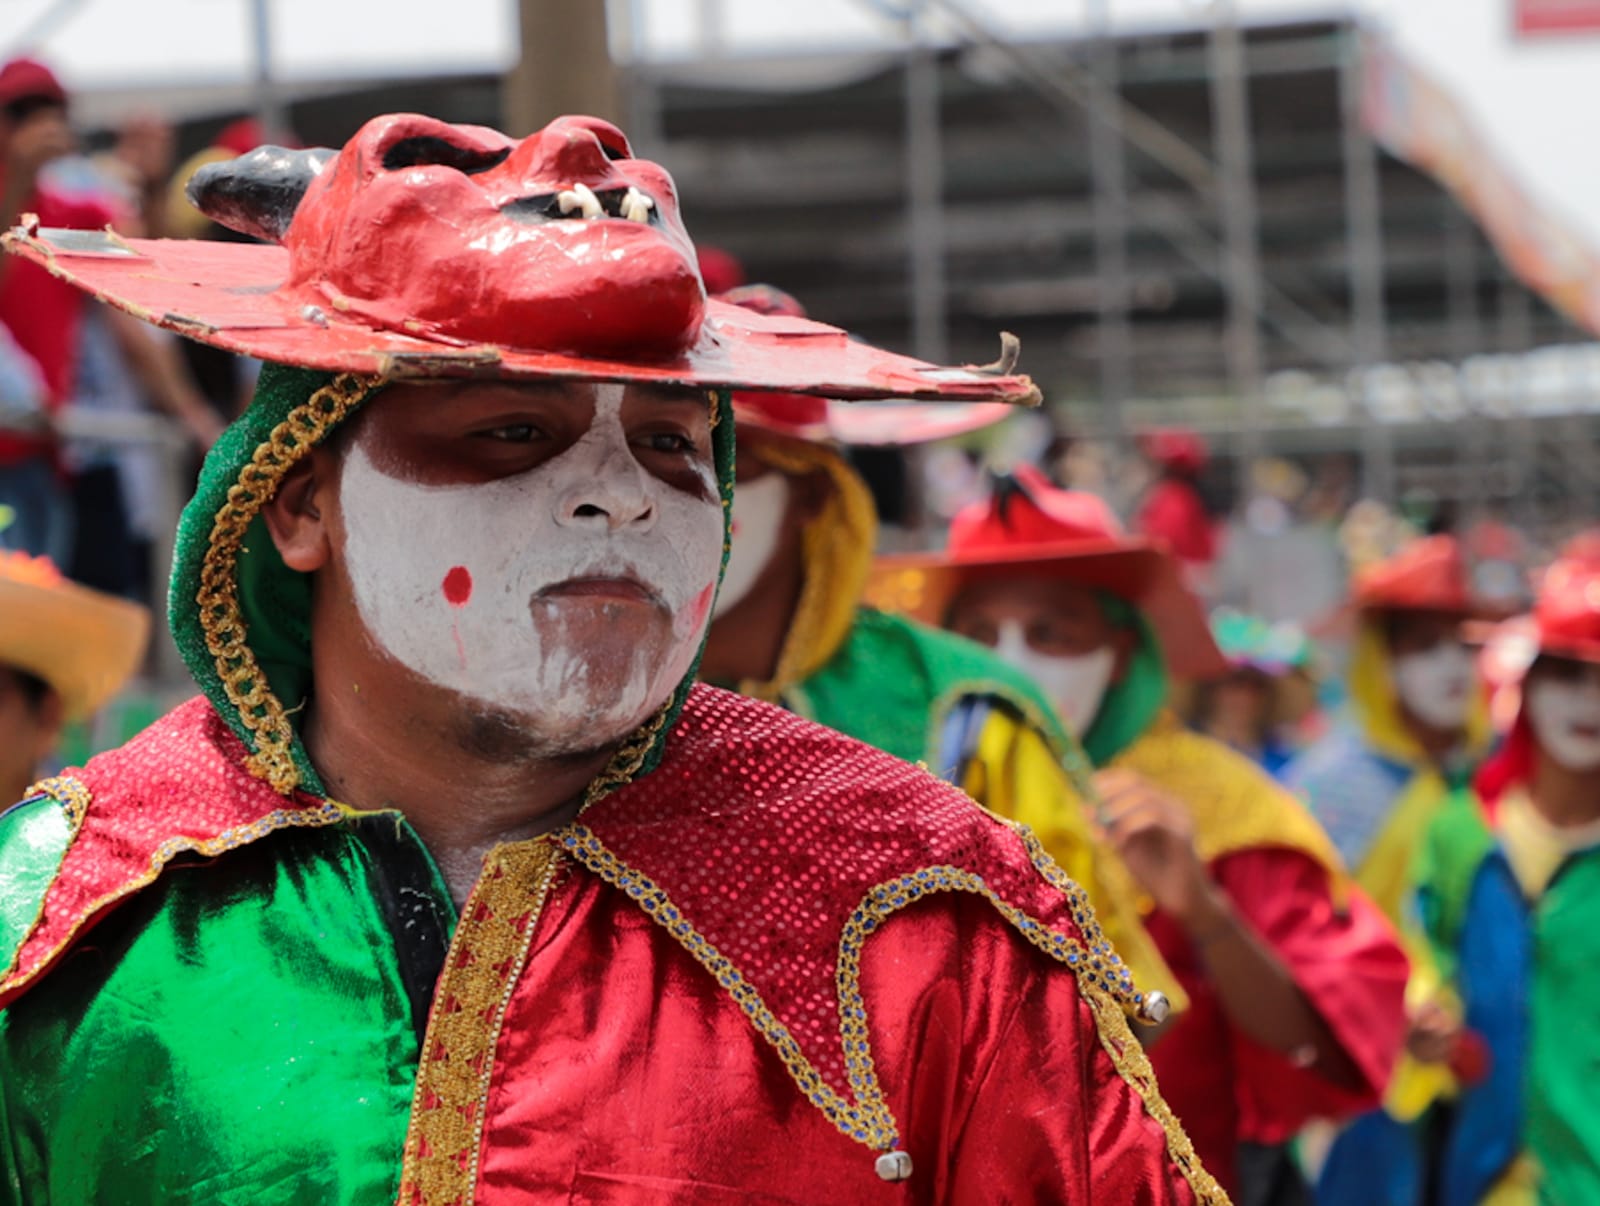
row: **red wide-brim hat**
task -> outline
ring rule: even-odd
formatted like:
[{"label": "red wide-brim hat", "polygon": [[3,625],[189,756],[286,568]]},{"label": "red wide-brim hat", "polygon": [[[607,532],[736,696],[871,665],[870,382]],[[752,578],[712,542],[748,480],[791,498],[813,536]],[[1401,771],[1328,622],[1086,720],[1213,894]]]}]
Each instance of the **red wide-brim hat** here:
[{"label": "red wide-brim hat", "polygon": [[[859,446],[909,446],[968,434],[1004,420],[1013,408],[1005,402],[961,404],[908,402],[898,398],[880,402],[842,403],[838,400],[810,394],[769,391],[741,391],[734,394],[735,414],[741,430],[757,430],[789,439]],[[758,314],[804,319],[809,315],[795,296],[766,283],[742,284],[717,296],[715,300],[734,304]],[[1015,355],[1014,340],[1002,335],[1002,358]]]},{"label": "red wide-brim hat", "polygon": [[1355,611],[1369,614],[1396,611],[1430,611],[1460,616],[1463,620],[1492,621],[1505,618],[1517,609],[1510,601],[1490,596],[1477,589],[1462,544],[1455,536],[1441,534],[1413,540],[1392,556],[1367,568],[1356,576],[1349,604]]},{"label": "red wide-brim hat", "polygon": [[565,117],[523,139],[406,113],[370,120],[341,150],[267,148],[203,168],[190,180],[189,197],[209,218],[266,243],[121,239],[113,233],[44,229],[28,219],[4,238],[7,247],[106,303],[204,344],[269,361],[396,380],[438,378],[583,379],[736,390],[773,390],[831,398],[1036,404],[1040,394],[1027,377],[1014,373],[1014,340],[991,366],[943,367],[871,347],[826,324],[707,299],[670,176],[659,165],[634,157],[621,131],[595,118]]},{"label": "red wide-brim hat", "polygon": [[1205,679],[1223,674],[1228,666],[1216,643],[1202,602],[1184,583],[1180,566],[1162,546],[1146,538],[1126,535],[1110,509],[1093,494],[1056,489],[1038,470],[1025,466],[999,480],[991,499],[965,508],[954,519],[946,553],[891,555],[876,560],[866,596],[870,604],[942,626],[957,595],[965,586],[978,581],[1026,576],[1104,591],[1131,604],[1144,615],[1161,646],[1167,666],[1178,678]]}]

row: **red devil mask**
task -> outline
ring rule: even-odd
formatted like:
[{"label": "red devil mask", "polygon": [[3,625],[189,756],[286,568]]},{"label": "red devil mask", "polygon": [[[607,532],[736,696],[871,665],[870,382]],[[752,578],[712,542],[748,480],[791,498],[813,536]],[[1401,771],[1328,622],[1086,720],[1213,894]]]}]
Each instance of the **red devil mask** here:
[{"label": "red devil mask", "polygon": [[[303,292],[308,303],[330,305],[386,328],[504,346],[598,354],[658,354],[692,345],[703,319],[704,299],[694,248],[682,224],[671,178],[655,163],[635,159],[621,130],[592,117],[563,117],[519,142],[483,127],[455,125],[417,115],[399,114],[369,120],[339,154],[264,148],[233,162],[202,167],[188,188],[195,205],[220,221],[283,242],[291,256],[290,287]],[[448,271],[418,270],[438,263]]]}]

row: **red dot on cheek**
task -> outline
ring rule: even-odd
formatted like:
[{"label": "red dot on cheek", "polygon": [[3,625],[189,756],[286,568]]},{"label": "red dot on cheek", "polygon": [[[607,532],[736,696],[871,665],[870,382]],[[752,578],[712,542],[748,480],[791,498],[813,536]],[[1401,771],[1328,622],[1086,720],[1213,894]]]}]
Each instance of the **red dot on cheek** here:
[{"label": "red dot on cheek", "polygon": [[451,606],[458,607],[464,606],[470,599],[473,587],[472,579],[468,570],[462,566],[455,566],[448,571],[443,580],[441,589],[446,600]]}]

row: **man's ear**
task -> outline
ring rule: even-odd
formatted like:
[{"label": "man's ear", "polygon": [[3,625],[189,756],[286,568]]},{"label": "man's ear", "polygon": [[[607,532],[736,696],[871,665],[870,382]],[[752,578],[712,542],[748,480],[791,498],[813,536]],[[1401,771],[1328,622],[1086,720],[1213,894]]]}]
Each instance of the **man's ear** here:
[{"label": "man's ear", "polygon": [[822,513],[834,488],[831,478],[825,472],[815,471],[790,477],[791,499],[790,509],[799,527],[803,527]]},{"label": "man's ear", "polygon": [[332,557],[332,538],[328,523],[333,511],[339,457],[331,450],[317,447],[285,474],[275,495],[262,507],[262,514],[277,551],[287,567],[298,572],[309,573],[323,568]]}]

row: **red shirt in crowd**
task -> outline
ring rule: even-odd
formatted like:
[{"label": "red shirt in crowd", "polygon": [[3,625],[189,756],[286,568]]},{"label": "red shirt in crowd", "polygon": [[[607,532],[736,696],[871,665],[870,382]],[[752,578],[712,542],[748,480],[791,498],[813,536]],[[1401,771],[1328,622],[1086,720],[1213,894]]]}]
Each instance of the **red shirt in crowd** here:
[{"label": "red shirt in crowd", "polygon": [[[35,360],[50,390],[49,405],[53,409],[62,405],[71,394],[75,355],[85,295],[33,263],[10,256],[0,280],[0,322],[6,326],[19,346]],[[114,210],[104,199],[92,196],[69,196],[47,189],[37,189],[23,206],[23,212],[38,214],[41,226],[86,229],[101,229],[114,221]],[[45,437],[0,431],[0,464],[11,464],[51,452],[51,442]]]}]

